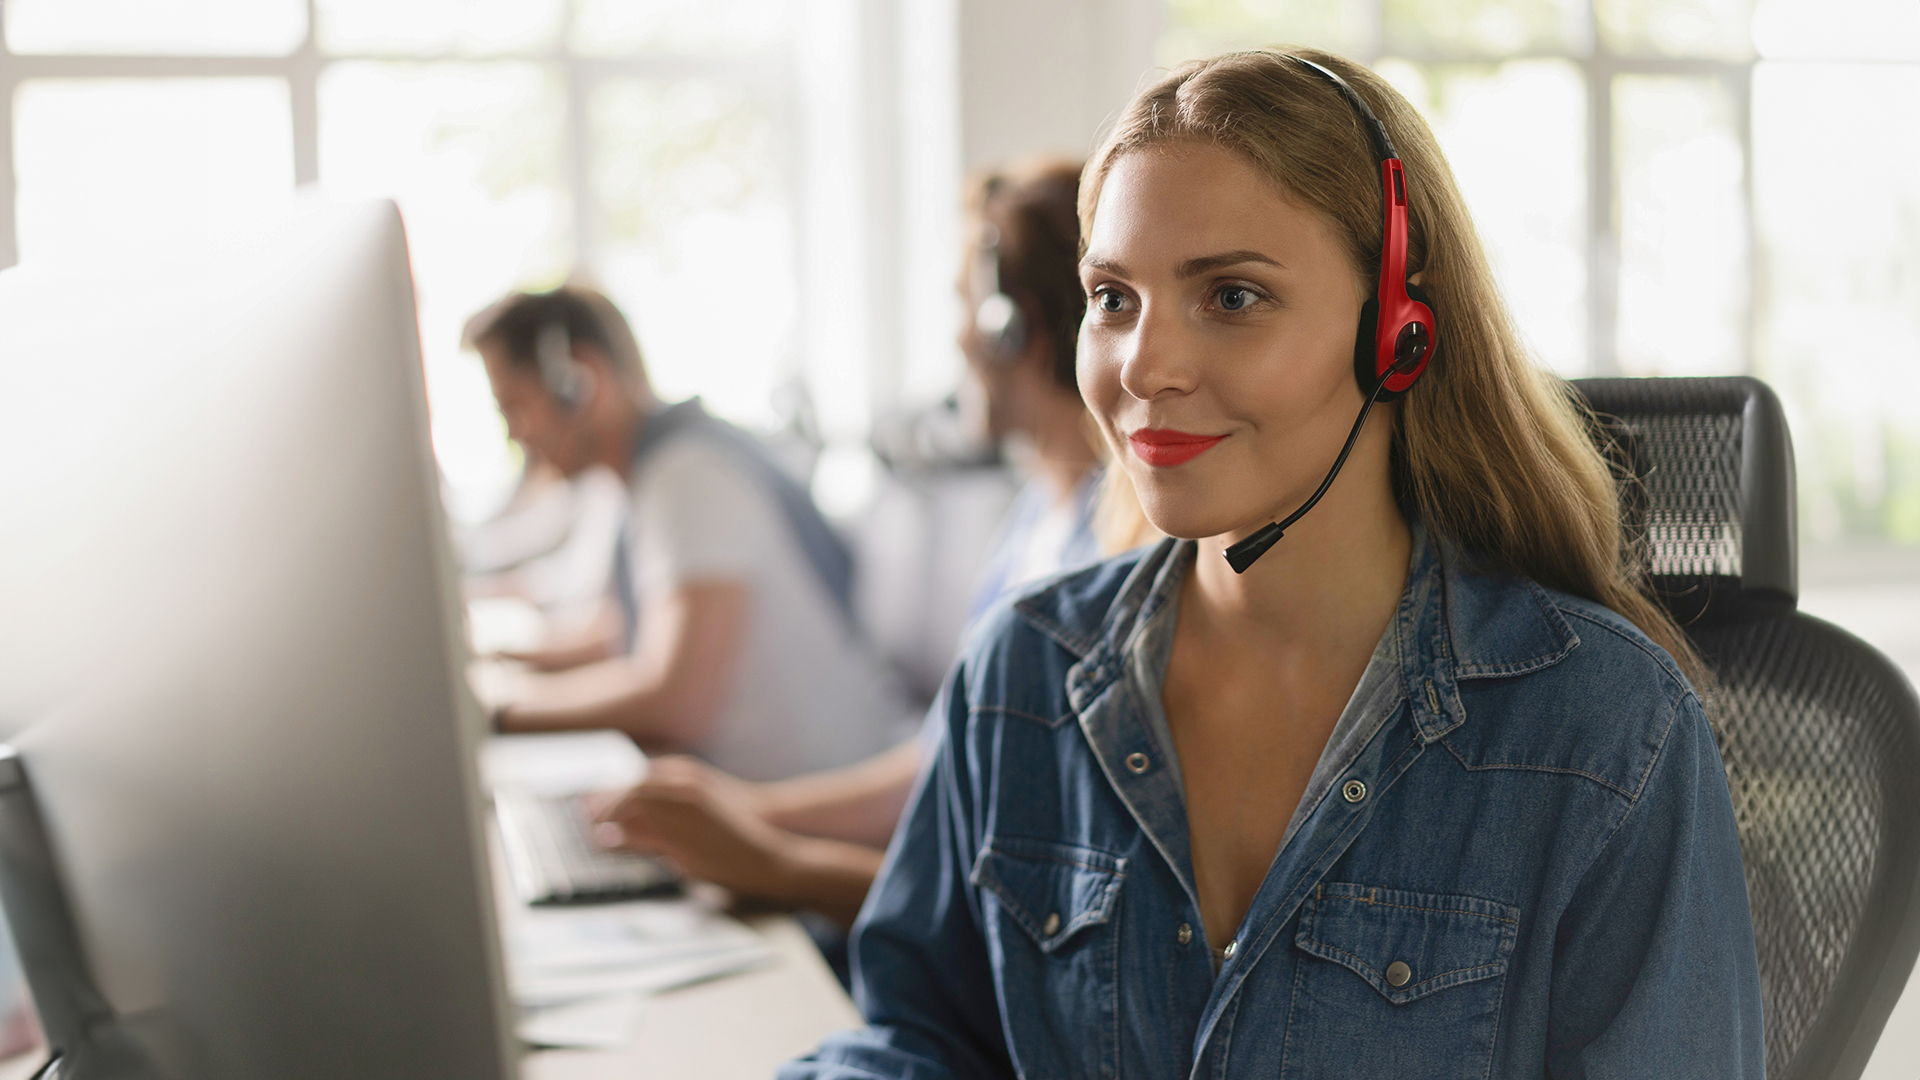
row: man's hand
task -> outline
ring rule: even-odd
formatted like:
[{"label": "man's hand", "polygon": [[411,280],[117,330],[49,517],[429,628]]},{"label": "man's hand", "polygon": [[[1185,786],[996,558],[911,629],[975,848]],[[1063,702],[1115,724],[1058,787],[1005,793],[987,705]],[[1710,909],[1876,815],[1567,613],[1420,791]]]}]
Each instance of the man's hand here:
[{"label": "man's hand", "polygon": [[727,775],[689,757],[665,757],[652,760],[648,778],[601,809],[595,838],[612,847],[658,855],[677,865],[686,876],[719,884],[744,897],[792,902],[787,855],[797,838],[765,822],[754,785]]}]

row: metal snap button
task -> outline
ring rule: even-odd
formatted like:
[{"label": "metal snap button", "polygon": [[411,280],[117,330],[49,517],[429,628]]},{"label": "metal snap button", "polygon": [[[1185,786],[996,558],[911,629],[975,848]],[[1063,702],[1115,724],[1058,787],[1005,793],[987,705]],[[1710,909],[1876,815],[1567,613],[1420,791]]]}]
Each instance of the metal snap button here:
[{"label": "metal snap button", "polygon": [[1343,797],[1350,803],[1359,803],[1366,797],[1367,787],[1363,782],[1357,779],[1350,779],[1343,785],[1342,790]]},{"label": "metal snap button", "polygon": [[1060,915],[1056,912],[1048,915],[1043,926],[1043,934],[1050,936],[1058,932],[1061,924]]},{"label": "metal snap button", "polygon": [[1181,923],[1177,929],[1176,938],[1179,944],[1183,946],[1188,945],[1191,941],[1193,936],[1191,926],[1186,923]]},{"label": "metal snap button", "polygon": [[1411,968],[1403,961],[1394,961],[1388,965],[1385,971],[1385,978],[1389,985],[1397,989],[1405,986],[1411,979]]},{"label": "metal snap button", "polygon": [[1228,943],[1223,950],[1223,954],[1226,959],[1232,959],[1237,950],[1237,939]]},{"label": "metal snap button", "polygon": [[1150,759],[1144,753],[1134,752],[1125,759],[1126,765],[1130,771],[1137,775],[1144,773],[1150,767]]}]

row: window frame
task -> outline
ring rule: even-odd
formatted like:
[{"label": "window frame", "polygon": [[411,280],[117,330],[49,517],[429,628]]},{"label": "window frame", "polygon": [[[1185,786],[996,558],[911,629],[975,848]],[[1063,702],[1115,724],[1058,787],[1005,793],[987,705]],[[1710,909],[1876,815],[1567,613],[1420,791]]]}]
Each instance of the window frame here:
[{"label": "window frame", "polygon": [[[1482,64],[1546,59],[1571,64],[1580,72],[1586,93],[1586,196],[1585,263],[1587,274],[1587,373],[1593,376],[1623,375],[1618,348],[1622,178],[1617,164],[1613,88],[1617,77],[1642,75],[1703,77],[1717,80],[1734,106],[1734,128],[1741,154],[1742,221],[1749,253],[1757,253],[1753,163],[1752,84],[1754,69],[1762,59],[1752,50],[1743,58],[1663,57],[1615,52],[1606,45],[1592,1],[1584,0],[1582,30],[1574,47],[1566,50],[1530,49],[1505,53],[1441,49],[1388,50],[1386,43],[1386,0],[1363,0],[1369,9],[1370,31],[1366,49],[1355,59],[1371,68],[1388,59],[1417,64]],[[1751,254],[1744,262],[1746,307],[1735,349],[1742,368],[1725,374],[1749,374],[1753,371],[1758,321],[1758,257]]]}]

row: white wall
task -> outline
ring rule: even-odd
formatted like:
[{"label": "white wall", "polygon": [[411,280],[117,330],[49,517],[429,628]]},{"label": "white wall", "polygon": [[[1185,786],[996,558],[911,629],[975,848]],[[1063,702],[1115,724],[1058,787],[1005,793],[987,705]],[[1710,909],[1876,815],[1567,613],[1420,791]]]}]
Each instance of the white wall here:
[{"label": "white wall", "polygon": [[953,292],[961,257],[959,210],[967,173],[1038,153],[1084,157],[1148,72],[1163,16],[1161,0],[894,0],[889,31],[897,42],[898,127],[891,146],[898,160],[894,301],[904,316],[895,328],[897,367],[877,378],[876,393],[884,401],[924,402],[952,388],[961,364],[953,342],[959,311]]},{"label": "white wall", "polygon": [[967,169],[1041,152],[1083,156],[1092,149],[1101,130],[1127,101],[1150,66],[1163,15],[1158,0],[964,0],[960,4],[959,38],[962,160]]}]

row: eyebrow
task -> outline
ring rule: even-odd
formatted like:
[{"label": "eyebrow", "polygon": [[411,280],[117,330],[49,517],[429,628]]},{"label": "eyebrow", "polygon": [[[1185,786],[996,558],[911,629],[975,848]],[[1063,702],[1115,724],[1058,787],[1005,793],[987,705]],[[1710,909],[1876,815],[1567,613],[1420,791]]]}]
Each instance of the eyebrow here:
[{"label": "eyebrow", "polygon": [[[1200,276],[1223,268],[1250,263],[1263,264],[1285,269],[1284,264],[1273,258],[1255,250],[1243,249],[1189,259],[1179,264],[1175,271],[1177,276],[1184,279]],[[1081,260],[1081,267],[1114,274],[1123,277],[1128,274],[1121,264],[1094,256],[1088,256]]]},{"label": "eyebrow", "polygon": [[1183,278],[1192,278],[1227,267],[1249,263],[1263,264],[1285,269],[1284,264],[1258,251],[1243,249],[1194,258],[1181,263],[1176,269],[1176,276]]}]

